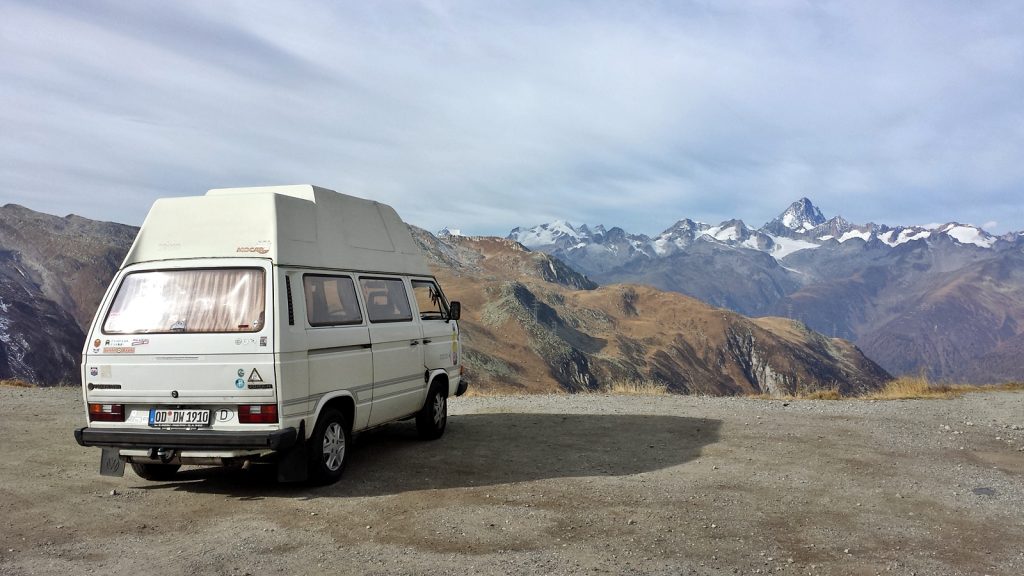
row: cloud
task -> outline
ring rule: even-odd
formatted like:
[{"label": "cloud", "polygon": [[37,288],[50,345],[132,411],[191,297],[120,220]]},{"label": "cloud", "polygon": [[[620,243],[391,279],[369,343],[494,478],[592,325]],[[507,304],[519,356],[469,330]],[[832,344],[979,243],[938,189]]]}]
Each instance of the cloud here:
[{"label": "cloud", "polygon": [[1024,83],[1024,9],[1019,3],[731,3],[502,3],[440,1],[415,3],[110,3],[4,2],[0,34],[0,155],[0,188],[8,200],[49,212],[139,223],[153,198],[201,193],[212,187],[310,182],[392,203],[408,221],[433,229],[452,224],[469,233],[496,233],[558,217],[654,234],[683,216],[712,221],[738,216],[756,225],[769,220],[796,198],[808,195],[827,212],[860,222],[983,221],[996,212],[1011,229],[1024,228],[1024,212],[1017,201],[1024,181],[1024,103],[1018,98]]}]

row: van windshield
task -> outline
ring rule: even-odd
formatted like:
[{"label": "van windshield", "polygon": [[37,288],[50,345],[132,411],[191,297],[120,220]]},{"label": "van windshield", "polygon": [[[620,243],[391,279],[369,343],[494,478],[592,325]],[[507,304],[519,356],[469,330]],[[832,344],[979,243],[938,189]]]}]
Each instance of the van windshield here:
[{"label": "van windshield", "polygon": [[232,269],[189,269],[136,272],[128,275],[123,280],[103,325],[103,332],[110,334],[259,332],[265,323],[264,270],[258,269],[236,268]]}]

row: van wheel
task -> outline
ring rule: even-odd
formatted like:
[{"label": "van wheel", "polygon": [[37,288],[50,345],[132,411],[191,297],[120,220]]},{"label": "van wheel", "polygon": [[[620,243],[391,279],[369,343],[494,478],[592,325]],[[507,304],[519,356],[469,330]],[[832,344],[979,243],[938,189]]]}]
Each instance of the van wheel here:
[{"label": "van wheel", "polygon": [[417,430],[421,439],[430,440],[440,438],[445,430],[447,418],[447,398],[441,386],[435,385],[431,390],[425,404],[416,417]]},{"label": "van wheel", "polygon": [[324,485],[334,483],[341,477],[351,444],[351,435],[349,427],[342,413],[336,410],[326,410],[320,417],[307,446],[309,457],[309,478],[312,483]]},{"label": "van wheel", "polygon": [[181,466],[177,464],[162,464],[136,463],[132,462],[131,465],[134,472],[139,476],[144,479],[152,481],[164,481],[172,479]]}]

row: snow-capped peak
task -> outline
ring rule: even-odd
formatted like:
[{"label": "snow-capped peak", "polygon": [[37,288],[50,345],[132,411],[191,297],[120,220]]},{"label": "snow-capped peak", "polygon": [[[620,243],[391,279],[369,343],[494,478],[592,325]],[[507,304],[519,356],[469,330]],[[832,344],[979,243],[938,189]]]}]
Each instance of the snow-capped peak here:
[{"label": "snow-capped peak", "polygon": [[711,229],[711,225],[700,222],[696,222],[687,218],[678,221],[663,232],[651,242],[651,249],[658,255],[665,255],[680,249],[684,249],[702,234]]},{"label": "snow-capped peak", "polygon": [[456,229],[447,227],[444,227],[435,235],[442,238],[451,237],[459,237],[463,235],[460,229]]},{"label": "snow-capped peak", "polygon": [[580,239],[590,234],[583,234],[568,222],[564,220],[556,220],[550,223],[543,224],[524,230],[518,227],[511,231],[507,238],[519,242],[528,248],[533,249],[554,245],[560,243],[578,243]]},{"label": "snow-capped peak", "polygon": [[991,248],[997,239],[980,228],[970,225],[965,225],[954,222],[943,225],[934,232],[945,234],[962,244],[973,244],[983,248]]},{"label": "snow-capped peak", "polygon": [[677,221],[674,225],[667,229],[664,233],[673,233],[701,231],[709,229],[711,225],[701,222],[696,222],[688,218]]},{"label": "snow-capped peak", "polygon": [[779,233],[781,228],[798,233],[804,233],[826,222],[826,219],[822,213],[810,200],[805,197],[793,203],[777,218],[765,225],[766,228]]},{"label": "snow-capped peak", "polygon": [[[602,258],[616,266],[634,257],[659,258],[690,250],[692,246],[709,243],[764,252],[780,260],[796,252],[824,247],[831,248],[840,245],[856,246],[861,243],[869,250],[878,250],[885,246],[893,248],[916,241],[948,239],[958,244],[992,248],[1002,241],[1009,243],[1019,242],[1016,232],[997,237],[978,227],[954,222],[924,226],[888,226],[870,222],[862,225],[850,223],[839,215],[827,220],[808,198],[801,198],[775,219],[756,230],[749,228],[740,220],[729,220],[713,225],[688,219],[681,219],[653,239],[642,234],[631,234],[616,226],[574,226],[563,219],[525,229],[515,227],[507,237],[531,249],[557,254],[573,254],[575,258],[597,261]],[[449,235],[458,235],[460,231],[446,229]]]},{"label": "snow-capped peak", "polygon": [[718,241],[727,243],[734,242],[743,241],[749,236],[749,232],[744,223],[740,220],[728,220],[716,226],[708,228],[704,233],[705,236],[712,238]]}]

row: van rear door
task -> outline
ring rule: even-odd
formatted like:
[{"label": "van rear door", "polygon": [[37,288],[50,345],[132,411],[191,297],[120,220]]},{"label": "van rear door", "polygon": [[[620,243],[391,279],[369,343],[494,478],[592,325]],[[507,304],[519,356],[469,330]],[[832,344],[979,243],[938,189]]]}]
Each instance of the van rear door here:
[{"label": "van rear door", "polygon": [[168,264],[155,263],[131,267],[117,277],[96,318],[82,367],[87,400],[99,402],[116,399],[136,403],[175,404],[216,404],[275,403],[276,381],[273,349],[273,315],[269,306],[274,301],[269,262],[253,258]]}]

